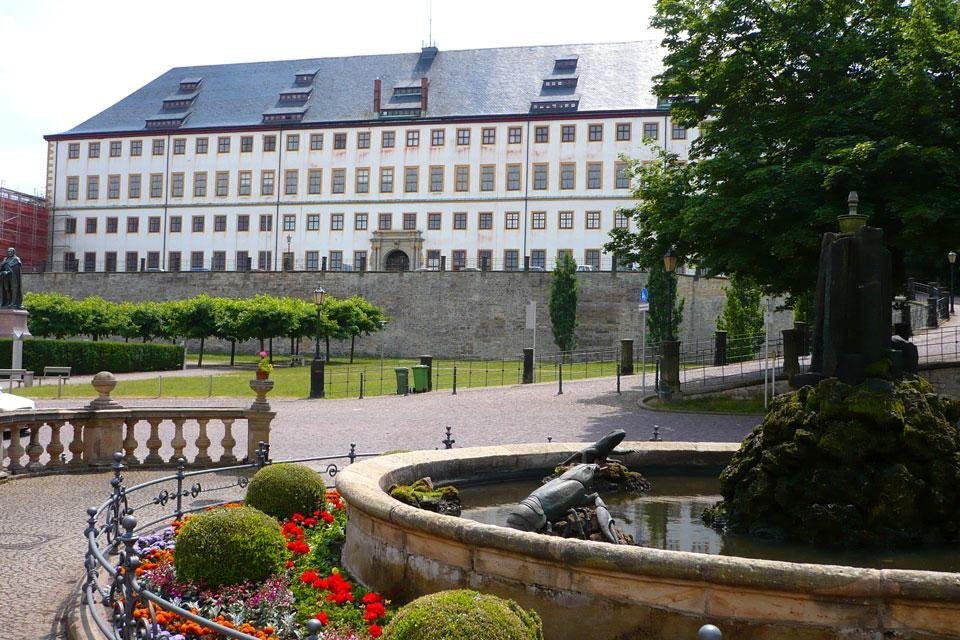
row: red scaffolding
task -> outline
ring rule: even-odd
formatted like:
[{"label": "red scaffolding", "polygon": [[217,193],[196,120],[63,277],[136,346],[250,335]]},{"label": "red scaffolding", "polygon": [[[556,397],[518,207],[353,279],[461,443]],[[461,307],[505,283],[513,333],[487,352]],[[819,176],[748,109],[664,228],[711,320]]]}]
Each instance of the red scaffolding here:
[{"label": "red scaffolding", "polygon": [[0,188],[0,256],[4,253],[8,247],[14,247],[22,261],[24,271],[39,272],[44,270],[47,258],[48,213],[46,200],[41,197],[33,196],[5,188]]}]

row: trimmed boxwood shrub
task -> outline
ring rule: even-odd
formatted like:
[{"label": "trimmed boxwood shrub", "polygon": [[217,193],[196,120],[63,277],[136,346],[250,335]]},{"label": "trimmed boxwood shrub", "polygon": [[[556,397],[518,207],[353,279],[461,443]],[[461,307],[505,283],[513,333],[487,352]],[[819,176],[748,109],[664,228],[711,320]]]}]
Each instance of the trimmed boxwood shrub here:
[{"label": "trimmed boxwood shrub", "polygon": [[[101,371],[116,373],[181,369],[184,361],[184,348],[178,345],[134,343],[121,343],[98,341],[76,341],[30,338],[23,342],[23,367],[40,374],[45,366],[72,366],[72,374],[94,374]],[[12,339],[0,339],[0,368],[11,368]]]},{"label": "trimmed boxwood shrub", "polygon": [[259,510],[246,506],[219,508],[190,517],[178,533],[174,553],[174,567],[178,579],[214,587],[224,584],[237,584],[248,580],[261,581],[284,570],[286,554],[286,542],[278,522]]},{"label": "trimmed boxwood shrub", "polygon": [[523,610],[516,602],[470,590],[450,590],[422,596],[401,608],[384,630],[383,640],[543,640],[541,620],[536,612]]},{"label": "trimmed boxwood shrub", "polygon": [[316,510],[322,508],[325,502],[325,485],[320,473],[302,464],[294,463],[282,463],[265,466],[254,475],[247,487],[245,503],[281,520],[287,519],[297,512],[308,517]]}]

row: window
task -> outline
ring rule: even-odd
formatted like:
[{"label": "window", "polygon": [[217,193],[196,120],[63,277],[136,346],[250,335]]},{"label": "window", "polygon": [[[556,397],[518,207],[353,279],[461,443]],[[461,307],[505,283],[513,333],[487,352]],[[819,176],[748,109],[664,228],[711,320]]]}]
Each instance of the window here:
[{"label": "window", "polygon": [[152,139],[152,155],[159,156],[164,154],[165,143],[164,139]]},{"label": "window", "polygon": [[296,215],[292,214],[285,214],[283,217],[283,231],[295,231],[296,227]]},{"label": "window", "polygon": [[149,196],[152,198],[161,198],[163,194],[163,174],[150,174]]},{"label": "window", "polygon": [[286,137],[286,151],[299,151],[300,142],[300,138],[299,134],[288,134]]},{"label": "window", "polygon": [[546,211],[532,211],[531,214],[531,229],[537,230],[541,230],[546,229]]},{"label": "window", "polygon": [[329,268],[333,271],[341,271],[343,266],[343,251],[330,251],[329,258]]},{"label": "window", "polygon": [[478,256],[477,263],[482,271],[488,271],[492,269],[492,251],[488,250],[478,250]]},{"label": "window", "polygon": [[264,232],[272,231],[273,225],[273,218],[271,214],[261,214],[259,217],[259,231]]},{"label": "window", "polygon": [[96,267],[96,252],[84,252],[84,271],[95,271]]},{"label": "window", "polygon": [[430,192],[443,192],[443,166],[431,166],[429,169],[429,188]]},{"label": "window", "polygon": [[460,192],[464,192],[469,191],[469,166],[465,165],[457,165],[455,168],[455,191]]},{"label": "window", "polygon": [[452,250],[452,269],[455,271],[463,271],[466,267],[466,250]]},{"label": "window", "polygon": [[344,228],[344,213],[332,213],[330,219],[330,229],[336,231],[342,231]]},{"label": "window", "polygon": [[346,145],[347,133],[334,133],[334,150],[341,150],[346,149]]},{"label": "window", "polygon": [[138,269],[138,265],[139,259],[138,252],[134,251],[129,251],[125,253],[125,270],[128,272],[136,272]]},{"label": "window", "polygon": [[467,226],[467,212],[453,212],[453,229],[458,230],[466,230]]},{"label": "window", "polygon": [[79,182],[79,176],[68,176],[66,188],[67,190],[66,194],[67,200],[78,200]]},{"label": "window", "polygon": [[236,227],[238,232],[245,232],[249,231],[249,214],[239,214],[237,217],[237,223]]},{"label": "window", "polygon": [[195,197],[205,197],[207,192],[207,176],[206,172],[195,172],[193,176],[194,186],[193,190]]},{"label": "window", "polygon": [[167,269],[171,271],[181,271],[181,253],[178,251],[172,251],[168,253]]},{"label": "window", "polygon": [[590,124],[588,128],[588,137],[589,141],[593,142],[602,141],[603,137],[603,124]]},{"label": "window", "polygon": [[118,232],[118,218],[112,216],[106,218],[106,234],[114,234]]},{"label": "window", "polygon": [[76,224],[76,218],[65,218],[65,225],[64,232],[67,234],[75,234],[77,225]]},{"label": "window", "polygon": [[616,162],[615,165],[616,181],[615,185],[617,189],[626,189],[630,188],[630,177],[627,163],[623,162]]},{"label": "window", "polygon": [[253,136],[241,136],[240,142],[241,144],[240,149],[241,153],[249,153],[253,151]]},{"label": "window", "polygon": [[417,213],[403,213],[402,222],[402,226],[403,230],[416,230],[417,226]]},{"label": "window", "polygon": [[369,193],[370,179],[370,172],[369,168],[357,168],[355,174],[355,193]]},{"label": "window", "polygon": [[619,210],[614,212],[614,228],[629,228],[629,219],[626,213]]},{"label": "window", "polygon": [[432,249],[427,251],[426,262],[426,267],[434,269],[439,269],[441,264],[441,251]]},{"label": "window", "polygon": [[495,188],[495,165],[481,165],[480,170],[480,191],[493,191]]},{"label": "window", "polygon": [[353,251],[354,269],[357,271],[367,271],[367,251]]},{"label": "window", "polygon": [[643,124],[643,137],[648,139],[655,140],[659,139],[658,122],[647,122]]},{"label": "window", "polygon": [[225,232],[227,224],[227,215],[214,215],[214,232]]},{"label": "window", "polygon": [[229,136],[219,136],[217,142],[217,153],[219,154],[230,153],[230,142],[231,140]]},{"label": "window", "polygon": [[135,157],[142,156],[142,140],[130,140],[130,155]]},{"label": "window", "polygon": [[482,138],[481,142],[485,145],[491,145],[495,144],[496,140],[496,129],[492,127],[486,127],[482,129]]},{"label": "window", "polygon": [[310,151],[323,150],[323,133],[314,133],[310,135]]},{"label": "window", "polygon": [[511,230],[512,229],[519,229],[519,212],[505,212],[505,229]]},{"label": "window", "polygon": [[274,193],[275,173],[273,170],[263,170],[261,173],[261,195],[271,195]]},{"label": "window", "polygon": [[479,212],[478,217],[478,230],[491,230],[493,227],[493,212]]},{"label": "window", "polygon": [[[128,174],[128,198],[132,199],[136,199],[140,198],[141,192],[141,178],[140,174]],[[69,198],[69,192],[68,194],[68,200]]]},{"label": "window", "polygon": [[317,271],[319,268],[319,251],[305,251],[305,269],[309,271]]},{"label": "window", "polygon": [[535,129],[535,143],[547,143],[549,140],[549,126],[536,126]]},{"label": "window", "polygon": [[262,139],[263,151],[266,152],[274,152],[276,149],[276,135],[264,135]]},{"label": "window", "polygon": [[586,249],[584,252],[584,264],[591,266],[595,269],[599,271],[600,265],[600,249]]},{"label": "window", "polygon": [[[110,157],[120,157],[122,153],[122,141],[111,141],[109,144],[109,153]],[[182,144],[180,153],[182,154],[183,152],[182,146],[185,146],[185,139],[180,138],[175,140],[175,150],[176,148],[176,143],[179,142]]]},{"label": "window", "polygon": [[557,261],[558,263],[564,260],[564,255],[570,256],[572,259],[573,251],[570,249],[557,249]]},{"label": "window", "polygon": [[558,229],[573,229],[573,221],[574,215],[572,211],[559,211],[558,214]]},{"label": "window", "polygon": [[587,211],[585,214],[585,229],[600,229],[600,211]]},{"label": "window", "polygon": [[174,216],[171,216],[169,220],[170,233],[180,233],[182,230],[182,217],[178,215]]},{"label": "window", "polygon": [[99,176],[87,176],[87,186],[86,199],[90,200],[97,199],[99,195]]},{"label": "window", "polygon": [[296,169],[289,169],[284,171],[284,193],[287,195],[296,195],[298,192],[298,181],[299,171]]},{"label": "window", "polygon": [[519,251],[515,249],[508,249],[504,251],[504,269],[510,271],[514,271],[519,269]]},{"label": "window", "polygon": [[378,217],[378,230],[390,230],[392,227],[392,213],[380,213]]},{"label": "window", "polygon": [[631,123],[616,123],[616,141],[629,141],[631,138]]},{"label": "window", "polygon": [[105,271],[110,272],[117,272],[117,252],[105,252]]},{"label": "window", "polygon": [[[173,155],[182,155],[185,153],[186,139],[184,138],[173,138]],[[111,156],[113,151],[112,147],[113,143],[111,143]],[[119,152],[116,154],[119,155]]]},{"label": "window", "polygon": [[321,194],[322,188],[322,169],[308,169],[308,194]]},{"label": "window", "polygon": [[506,167],[506,189],[509,191],[519,191],[521,188],[521,164],[508,164]]},{"label": "window", "polygon": [[197,233],[203,233],[205,226],[205,217],[202,215],[193,215],[192,218],[192,232]]},{"label": "window", "polygon": [[183,197],[184,193],[184,174],[181,172],[171,174],[170,193],[171,197]]},{"label": "window", "polygon": [[205,137],[200,137],[195,139],[195,153],[199,155],[206,154],[208,153],[209,140]]},{"label": "window", "polygon": [[320,214],[307,214],[306,221],[306,230],[311,231],[318,231],[320,227]]},{"label": "window", "polygon": [[238,195],[243,196],[251,195],[252,189],[252,172],[248,170],[244,171],[239,171],[238,176]]},{"label": "window", "polygon": [[258,269],[262,271],[267,271],[271,270],[272,260],[272,251],[258,251]]},{"label": "window", "polygon": [[204,265],[204,251],[193,251],[190,255],[190,270],[202,270]]},{"label": "window", "polygon": [[671,131],[671,138],[674,140],[682,140],[687,138],[686,128],[677,124],[673,121]]},{"label": "window", "polygon": [[575,164],[571,163],[560,163],[560,190],[571,190],[575,188]]},{"label": "window", "polygon": [[461,146],[470,144],[470,136],[471,134],[470,129],[462,128],[457,128],[457,145]]},{"label": "window", "polygon": [[80,154],[80,143],[68,143],[68,159],[75,159],[79,158]]},{"label": "window", "polygon": [[89,142],[88,145],[88,158],[100,158],[100,142]]},{"label": "window", "polygon": [[[118,199],[120,192],[120,175],[108,175],[108,199]],[[181,178],[182,180],[182,174],[180,174]]]},{"label": "window", "polygon": [[546,190],[548,187],[548,164],[543,163],[543,164],[533,164],[534,174],[533,190]]},{"label": "window", "polygon": [[379,191],[382,193],[392,193],[394,189],[394,171],[393,167],[381,167],[380,172],[380,182]]},{"label": "window", "polygon": [[433,212],[428,214],[428,221],[427,226],[428,230],[441,230],[441,213]]},{"label": "window", "polygon": [[212,256],[211,267],[211,271],[226,271],[226,255],[225,251],[214,251]]},{"label": "window", "polygon": [[159,269],[160,256],[159,252],[153,251],[147,253],[147,267],[150,269]]},{"label": "window", "polygon": [[341,194],[345,193],[346,170],[341,168],[332,169],[331,176],[331,192],[334,194]]},{"label": "window", "polygon": [[418,147],[420,134],[419,130],[406,130],[406,147]]},{"label": "window", "polygon": [[395,132],[391,130],[389,131],[383,131],[381,135],[381,148],[393,148],[395,145]]},{"label": "window", "polygon": [[575,125],[561,125],[561,142],[575,142]]},{"label": "window", "polygon": [[354,229],[363,231],[368,229],[368,214],[364,212],[356,212],[354,220]]},{"label": "window", "polygon": [[357,133],[357,149],[369,149],[370,147],[371,135],[369,131],[361,131]]},{"label": "window", "polygon": [[235,259],[235,271],[248,271],[251,267],[249,255],[248,251],[237,251]]},{"label": "window", "polygon": [[522,137],[522,131],[521,127],[509,127],[508,132],[508,144],[517,144],[521,143]]},{"label": "window", "polygon": [[216,172],[215,177],[215,195],[219,197],[224,197],[229,195],[229,173],[224,171],[225,172]]},{"label": "window", "polygon": [[63,257],[63,267],[64,271],[70,271],[75,272],[78,270],[78,266],[75,252],[64,252]]},{"label": "window", "polygon": [[602,189],[602,163],[596,162],[587,162],[587,189]]},{"label": "window", "polygon": [[98,219],[94,217],[86,217],[85,220],[85,234],[97,234]]},{"label": "window", "polygon": [[403,189],[404,193],[415,193],[420,190],[420,167],[404,167],[403,172]]},{"label": "window", "polygon": [[445,129],[431,129],[431,146],[443,146],[445,143]]}]

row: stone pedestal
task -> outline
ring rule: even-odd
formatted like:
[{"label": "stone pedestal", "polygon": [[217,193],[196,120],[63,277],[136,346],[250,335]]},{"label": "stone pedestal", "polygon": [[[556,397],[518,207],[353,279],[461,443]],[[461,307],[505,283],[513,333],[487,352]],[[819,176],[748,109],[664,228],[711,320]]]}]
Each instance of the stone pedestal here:
[{"label": "stone pedestal", "polygon": [[22,369],[22,358],[23,338],[31,336],[27,324],[29,312],[23,309],[0,308],[0,337],[8,337],[13,338],[13,348],[11,360],[11,369]]},{"label": "stone pedestal", "polygon": [[620,374],[625,376],[628,375],[633,375],[634,371],[633,350],[633,339],[621,339],[620,344]]},{"label": "stone pedestal", "polygon": [[269,444],[270,438],[271,423],[276,414],[272,412],[266,396],[274,387],[274,381],[270,380],[249,380],[250,388],[257,394],[257,398],[252,404],[247,415],[248,424],[247,435],[247,454],[246,461],[255,461],[258,442],[264,442]]}]

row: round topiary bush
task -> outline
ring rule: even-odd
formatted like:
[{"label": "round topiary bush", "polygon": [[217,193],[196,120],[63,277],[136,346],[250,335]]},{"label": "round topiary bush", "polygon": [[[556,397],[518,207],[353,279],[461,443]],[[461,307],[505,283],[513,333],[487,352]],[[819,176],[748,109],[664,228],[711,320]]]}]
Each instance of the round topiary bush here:
[{"label": "round topiary bush", "polygon": [[325,502],[325,484],[319,473],[302,464],[290,463],[267,465],[254,474],[247,488],[245,503],[281,520],[289,518],[296,512],[308,517],[316,510],[322,508]]},{"label": "round topiary bush", "polygon": [[536,612],[523,610],[516,602],[470,590],[453,590],[440,592],[420,597],[401,608],[384,630],[383,640],[543,640],[541,620]]},{"label": "round topiary bush", "polygon": [[225,584],[237,584],[248,580],[260,581],[283,570],[286,556],[286,542],[278,522],[266,514],[251,507],[219,508],[192,516],[182,527],[177,535],[174,553],[174,566],[178,580],[204,584],[213,587]]}]

